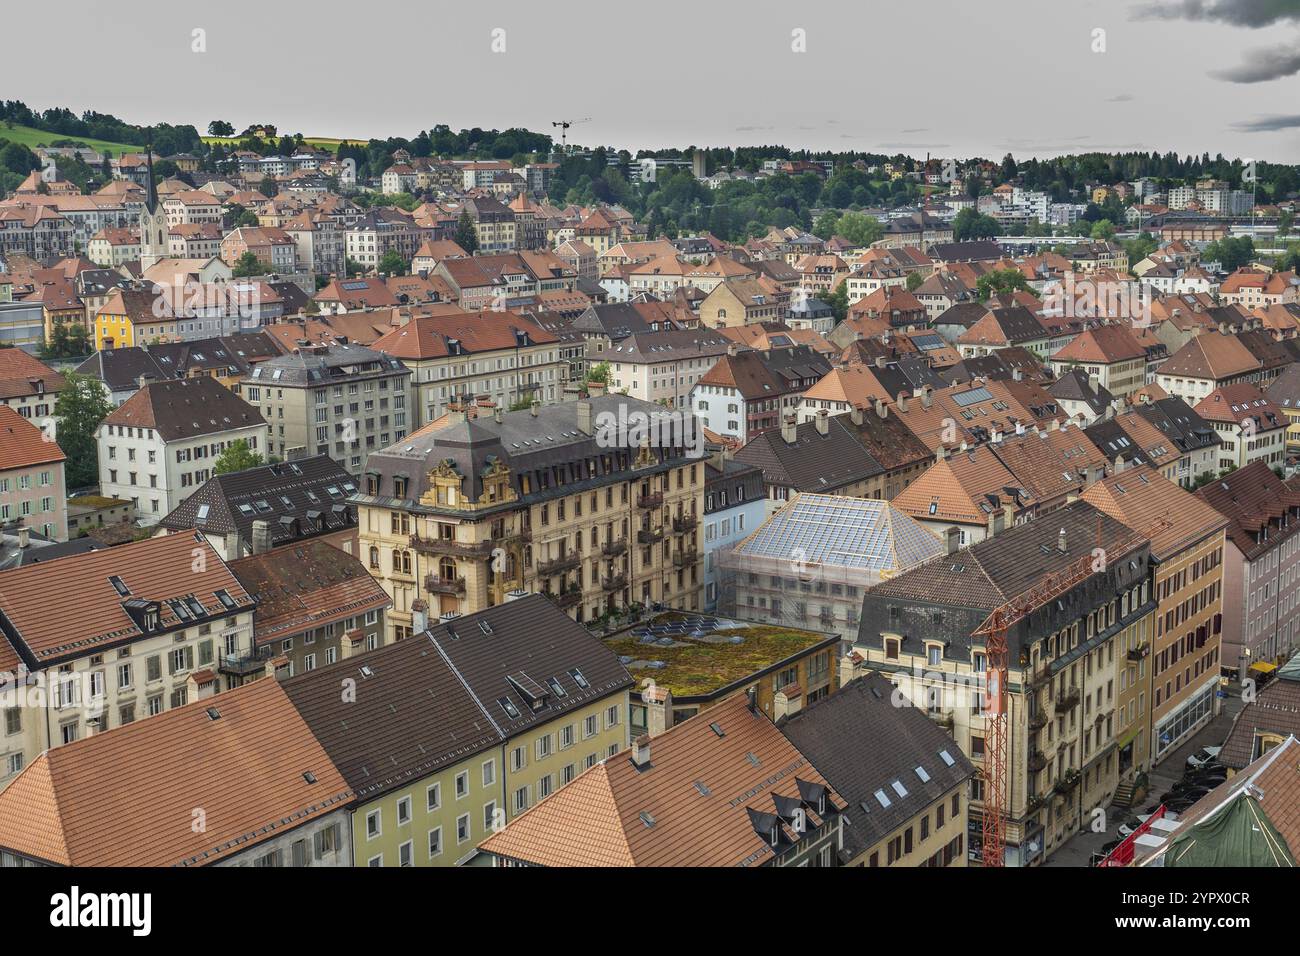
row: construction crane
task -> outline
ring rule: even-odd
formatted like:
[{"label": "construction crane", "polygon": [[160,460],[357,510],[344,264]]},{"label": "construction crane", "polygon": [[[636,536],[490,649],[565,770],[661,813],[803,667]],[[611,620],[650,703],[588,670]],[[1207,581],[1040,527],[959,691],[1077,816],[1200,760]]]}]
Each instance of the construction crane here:
[{"label": "construction crane", "polygon": [[574,121],[555,121],[552,123],[553,127],[562,129],[562,153],[567,155],[567,132],[570,127],[590,122],[592,118],[588,117]]},{"label": "construction crane", "polygon": [[[1100,570],[1096,566],[1097,556],[1091,552],[1083,555],[1061,570],[1045,576],[1031,588],[994,609],[973,635],[984,637],[986,662],[984,708],[986,719],[985,752],[985,779],[982,833],[982,862],[985,867],[1005,866],[1005,840],[1007,816],[1007,742],[1006,687],[1008,675],[1008,652],[1007,637],[1009,630],[1032,612],[1065,594]],[[1103,561],[1113,560],[1126,554],[1172,525],[1167,519],[1160,519],[1144,532],[1134,534],[1107,551]],[[1101,548],[1101,518],[1098,514],[1097,547]]]}]

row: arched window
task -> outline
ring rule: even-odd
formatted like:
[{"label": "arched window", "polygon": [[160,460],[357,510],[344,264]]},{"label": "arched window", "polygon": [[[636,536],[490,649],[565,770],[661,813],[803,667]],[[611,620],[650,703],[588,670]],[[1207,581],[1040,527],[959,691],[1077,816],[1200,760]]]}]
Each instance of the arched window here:
[{"label": "arched window", "polygon": [[439,577],[444,581],[453,581],[457,576],[457,567],[454,558],[444,556],[440,559],[439,566]]},{"label": "arched window", "polygon": [[380,565],[379,554],[379,549],[375,546],[371,546],[369,549],[369,566],[373,569],[379,569]]}]

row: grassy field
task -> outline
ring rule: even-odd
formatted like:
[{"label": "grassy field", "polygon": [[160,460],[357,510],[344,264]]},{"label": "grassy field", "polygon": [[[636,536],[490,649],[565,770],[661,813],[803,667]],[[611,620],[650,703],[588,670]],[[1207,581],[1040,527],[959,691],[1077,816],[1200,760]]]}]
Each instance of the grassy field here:
[{"label": "grassy field", "polygon": [[20,144],[32,148],[49,145],[57,141],[64,140],[73,141],[102,153],[108,153],[113,155],[140,150],[141,147],[89,138],[71,137],[23,126],[8,127],[0,122],[0,139]]},{"label": "grassy field", "polygon": [[[365,141],[361,140],[352,140],[324,137],[304,137],[305,144],[326,149],[331,152],[335,152],[340,144],[347,142],[363,145]],[[203,141],[210,145],[220,144],[225,146],[236,145],[242,141],[242,137],[226,137],[202,136]]]}]

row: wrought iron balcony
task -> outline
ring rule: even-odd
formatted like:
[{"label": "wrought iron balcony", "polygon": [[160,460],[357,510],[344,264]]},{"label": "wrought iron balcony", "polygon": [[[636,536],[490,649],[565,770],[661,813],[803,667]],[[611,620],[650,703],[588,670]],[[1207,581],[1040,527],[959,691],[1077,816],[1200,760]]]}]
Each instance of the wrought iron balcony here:
[{"label": "wrought iron balcony", "polygon": [[700,557],[698,550],[679,550],[674,552],[672,560],[675,566],[681,568],[688,567],[696,563]]},{"label": "wrought iron balcony", "polygon": [[1031,751],[1027,760],[1027,768],[1030,773],[1036,773],[1042,770],[1047,764],[1047,757],[1040,751],[1035,749]]},{"label": "wrought iron balcony", "polygon": [[636,500],[636,505],[638,509],[648,510],[662,507],[664,499],[663,492],[655,492],[648,494],[639,494]]},{"label": "wrought iron balcony", "polygon": [[640,544],[645,545],[651,545],[657,543],[663,539],[664,533],[662,529],[643,529],[637,531],[637,539]]},{"label": "wrought iron balcony", "polygon": [[564,555],[550,560],[538,563],[537,567],[539,575],[550,576],[580,567],[582,562],[582,552],[570,551]]},{"label": "wrought iron balcony", "polygon": [[581,590],[576,588],[559,593],[546,592],[546,596],[550,598],[557,606],[563,609],[574,606],[582,602],[582,594]]},{"label": "wrought iron balcony", "polygon": [[1146,658],[1150,652],[1150,644],[1144,641],[1142,644],[1129,650],[1127,654],[1127,659],[1132,662],[1139,662]]},{"label": "wrought iron balcony", "polygon": [[1081,702],[1081,694],[1078,687],[1072,687],[1054,703],[1057,714],[1064,714],[1074,709]]},{"label": "wrought iron balcony", "polygon": [[261,645],[253,648],[248,654],[222,655],[218,663],[218,670],[223,673],[241,676],[259,672],[265,669],[267,663],[273,655],[273,648],[269,645]]},{"label": "wrought iron balcony", "polygon": [[440,555],[448,555],[473,559],[489,557],[497,544],[490,540],[473,543],[460,542],[454,539],[428,538],[413,534],[410,538],[410,546],[419,552]]},{"label": "wrought iron balcony", "polygon": [[444,578],[435,574],[430,574],[425,577],[425,588],[428,592],[436,594],[464,594],[466,590],[466,581],[464,577]]},{"label": "wrought iron balcony", "polygon": [[627,551],[627,543],[625,539],[616,539],[618,540],[607,541],[601,548],[601,553],[608,557],[616,557],[621,555]]},{"label": "wrought iron balcony", "polygon": [[612,592],[626,587],[628,581],[627,576],[624,572],[615,575],[602,577],[601,582],[601,589],[605,592]]},{"label": "wrought iron balcony", "polygon": [[698,517],[692,514],[688,514],[674,518],[672,524],[674,533],[680,534],[687,533],[694,530],[698,527]]}]

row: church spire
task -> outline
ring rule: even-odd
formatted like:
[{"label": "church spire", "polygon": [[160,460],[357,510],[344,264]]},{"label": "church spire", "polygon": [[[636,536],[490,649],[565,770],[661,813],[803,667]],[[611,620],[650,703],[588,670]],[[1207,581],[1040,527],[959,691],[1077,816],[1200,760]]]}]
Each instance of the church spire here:
[{"label": "church spire", "polygon": [[152,151],[152,145],[151,143],[146,146],[146,152],[148,179],[148,191],[146,208],[151,213],[155,212],[157,201],[157,196],[153,172]]}]

